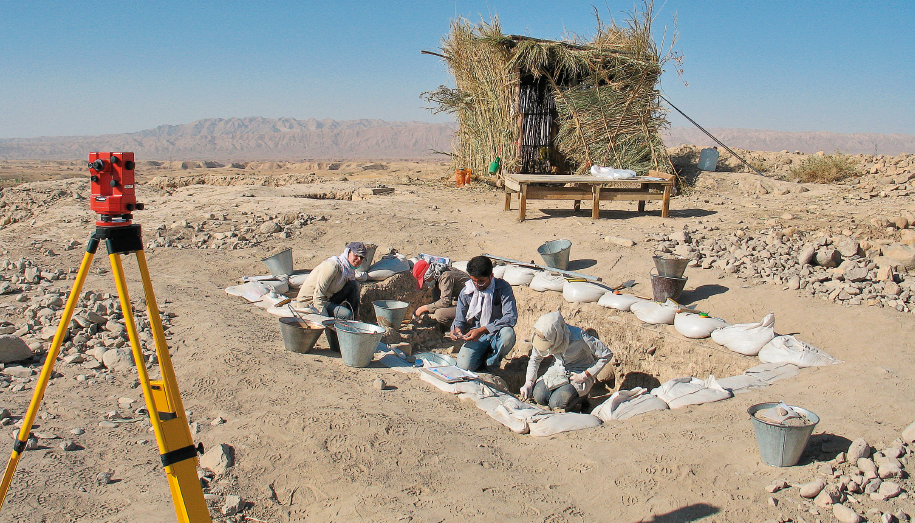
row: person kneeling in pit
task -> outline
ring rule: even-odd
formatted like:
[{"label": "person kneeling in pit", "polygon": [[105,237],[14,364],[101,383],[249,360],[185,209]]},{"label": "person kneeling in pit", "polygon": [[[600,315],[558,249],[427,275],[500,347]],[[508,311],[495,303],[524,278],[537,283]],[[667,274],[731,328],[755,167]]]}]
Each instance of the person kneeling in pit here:
[{"label": "person kneeling in pit", "polygon": [[503,280],[493,276],[493,266],[491,260],[484,256],[477,256],[468,261],[467,270],[470,278],[458,298],[454,321],[447,336],[451,339],[464,341],[457,358],[457,363],[460,368],[473,371],[485,366],[489,368],[498,367],[502,359],[515,346],[516,336],[513,328],[517,321],[517,310],[515,300],[511,286]]},{"label": "person kneeling in pit", "polygon": [[415,318],[427,313],[436,321],[447,328],[453,323],[456,315],[456,302],[460,293],[471,278],[468,274],[455,268],[439,263],[430,263],[424,260],[419,260],[414,264],[413,274],[420,289],[426,286],[432,287],[432,297],[435,301],[429,304],[418,307],[413,314]]},{"label": "person kneeling in pit", "polygon": [[357,317],[358,313],[360,294],[360,284],[357,282],[355,268],[361,264],[366,254],[366,248],[362,242],[350,242],[340,256],[333,256],[322,262],[309,274],[298,292],[296,300],[300,302],[307,302],[311,300],[313,306],[321,315],[341,319],[353,319]]},{"label": "person kneeling in pit", "polygon": [[[535,402],[542,405],[548,405],[553,409],[563,409],[567,411],[577,411],[594,384],[596,376],[612,358],[613,352],[597,338],[588,334],[578,327],[567,326],[560,312],[552,312],[541,316],[535,324],[532,339],[532,349],[526,374],[526,382],[520,391],[521,400],[525,400],[532,397]],[[536,379],[541,361],[548,355],[554,356],[555,361],[542,377]]]}]

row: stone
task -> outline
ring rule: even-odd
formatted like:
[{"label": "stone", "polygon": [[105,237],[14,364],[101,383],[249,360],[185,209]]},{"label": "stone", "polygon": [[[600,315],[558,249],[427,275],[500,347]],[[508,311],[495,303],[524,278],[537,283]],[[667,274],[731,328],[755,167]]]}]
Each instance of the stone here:
[{"label": "stone", "polygon": [[105,323],[105,329],[115,335],[120,335],[126,332],[126,327],[122,324],[114,320],[110,320]]},{"label": "stone", "polygon": [[802,266],[810,264],[813,262],[816,252],[816,245],[805,245],[798,255],[798,263]]},{"label": "stone", "polygon": [[860,438],[853,441],[850,445],[846,454],[846,460],[851,463],[857,463],[858,459],[863,458],[868,458],[871,454],[871,448],[865,439]]},{"label": "stone", "polygon": [[385,381],[381,378],[377,378],[373,381],[372,385],[375,390],[384,390],[386,385]]},{"label": "stone", "polygon": [[882,247],[883,256],[887,258],[893,263],[904,266],[907,269],[915,268],[915,247],[899,243],[898,243]]},{"label": "stone", "polygon": [[800,277],[796,276],[793,276],[788,279],[787,286],[788,290],[796,290],[800,289],[801,281]]},{"label": "stone", "polygon": [[110,421],[104,420],[99,422],[98,426],[104,428],[116,428],[118,425],[115,423]]},{"label": "stone", "polygon": [[632,247],[636,245],[636,242],[628,238],[609,236],[604,239],[606,242],[625,247]]},{"label": "stone", "polygon": [[71,440],[65,440],[60,443],[59,447],[64,451],[74,451],[78,449],[78,445]]},{"label": "stone", "polygon": [[915,443],[915,421],[902,431],[901,439],[906,443],[910,445]]},{"label": "stone", "polygon": [[774,493],[788,487],[788,483],[783,478],[774,482],[766,487],[766,491],[770,493]]},{"label": "stone", "polygon": [[30,377],[34,374],[31,368],[20,366],[9,366],[2,371],[7,375],[20,378],[25,378]]},{"label": "stone", "polygon": [[859,254],[860,248],[859,242],[851,238],[844,237],[835,244],[837,249],[843,258],[849,258]]},{"label": "stone", "polygon": [[75,429],[71,429],[69,432],[74,435],[81,435],[85,433],[85,430],[81,428],[73,428]]},{"label": "stone", "polygon": [[894,515],[894,516],[899,522],[900,523],[907,523],[911,520],[910,519],[909,515],[901,509],[899,509]]},{"label": "stone", "polygon": [[88,311],[86,314],[86,319],[94,324],[100,325],[107,323],[108,320],[103,316],[94,311]]},{"label": "stone", "polygon": [[826,482],[822,479],[818,479],[811,482],[801,485],[800,486],[800,496],[808,499],[812,499],[816,497],[826,486]]},{"label": "stone", "polygon": [[773,507],[777,507],[778,503],[778,499],[774,497],[769,497],[767,500],[768,505]]},{"label": "stone", "polygon": [[103,472],[98,474],[96,478],[97,484],[101,486],[112,483],[111,477],[112,479],[113,473],[111,472]]},{"label": "stone", "polygon": [[224,503],[221,510],[222,515],[227,516],[231,516],[237,514],[241,511],[244,506],[244,504],[240,496],[234,495],[226,495]]},{"label": "stone", "polygon": [[890,462],[884,462],[879,465],[877,473],[880,479],[897,478],[901,476],[902,472],[902,466],[898,462],[894,463]]},{"label": "stone", "polygon": [[125,349],[117,348],[118,349],[106,350],[102,356],[102,362],[106,368],[117,371],[128,371],[132,369],[134,365],[133,357],[131,352]]},{"label": "stone", "polygon": [[689,233],[685,230],[681,230],[673,233],[669,236],[670,241],[675,241],[679,243],[689,243],[690,239]]},{"label": "stone", "polygon": [[836,267],[841,263],[841,255],[836,249],[828,247],[824,247],[817,250],[814,259],[818,266],[829,268]]},{"label": "stone", "polygon": [[259,230],[260,232],[266,234],[273,234],[281,231],[282,227],[274,221],[268,221],[260,225]]},{"label": "stone", "polygon": [[870,495],[872,499],[883,501],[898,496],[902,492],[901,488],[898,484],[891,482],[885,481],[880,484],[880,486],[875,494]]},{"label": "stone", "polygon": [[7,363],[24,360],[29,358],[33,355],[27,344],[20,337],[11,335],[2,335],[0,338],[0,363]]},{"label": "stone", "polygon": [[852,509],[841,504],[835,504],[832,506],[833,514],[837,520],[842,523],[859,523],[862,521],[860,516]]},{"label": "stone", "polygon": [[846,281],[853,282],[859,282],[868,279],[869,273],[866,268],[856,266],[852,268],[847,270],[844,275]]},{"label": "stone", "polygon": [[872,473],[876,474],[877,468],[875,464],[871,459],[862,457],[857,460],[856,464],[859,470],[861,470],[866,476],[868,473]]},{"label": "stone", "polygon": [[200,458],[200,466],[209,470],[217,474],[224,474],[230,468],[234,466],[234,448],[226,444],[218,444],[207,450]]},{"label": "stone", "polygon": [[822,508],[828,508],[832,505],[841,501],[842,501],[842,494],[837,485],[829,485],[820,491],[814,500],[814,504]]}]

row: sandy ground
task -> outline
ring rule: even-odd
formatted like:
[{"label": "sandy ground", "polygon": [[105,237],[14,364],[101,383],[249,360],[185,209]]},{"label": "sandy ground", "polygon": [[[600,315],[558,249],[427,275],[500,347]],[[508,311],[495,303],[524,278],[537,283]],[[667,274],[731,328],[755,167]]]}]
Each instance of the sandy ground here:
[{"label": "sandy ground", "polygon": [[[431,252],[462,260],[483,252],[532,261],[541,242],[562,237],[573,240],[572,266],[612,284],[635,278],[635,293],[650,294],[651,247],[644,235],[712,223],[723,233],[742,226],[757,230],[789,211],[799,217],[783,224],[809,231],[838,231],[855,224],[857,214],[887,211],[887,200],[848,201],[848,187],[817,187],[803,193],[756,195],[757,176],[731,173],[705,174],[705,183],[672,201],[670,219],[662,219],[656,203],[640,216],[633,204],[604,202],[600,219],[592,222],[587,202],[577,214],[568,202],[530,202],[527,222],[517,222],[517,211],[504,212],[502,193],[479,184],[461,190],[435,180],[445,176],[443,165],[401,163],[383,171],[317,174],[313,182],[275,187],[252,185],[193,185],[166,191],[140,186],[139,191],[148,208],[136,217],[147,233],[180,220],[199,222],[212,213],[226,213],[228,222],[256,214],[306,213],[328,218],[303,227],[301,234],[235,250],[150,247],[147,255],[160,305],[172,314],[169,342],[184,402],[206,448],[225,443],[235,448],[236,466],[209,484],[215,520],[225,494],[240,494],[247,507],[233,521],[572,521],[736,522],[774,520],[834,521],[829,511],[811,515],[794,488],[771,495],[763,488],[779,478],[800,483],[816,477],[818,467],[836,456],[827,443],[864,439],[882,449],[915,419],[915,315],[884,308],[842,305],[801,295],[778,286],[742,280],[716,270],[688,269],[687,296],[692,305],[735,323],[754,321],[774,310],[778,333],[795,333],[846,363],[801,371],[799,376],[723,402],[662,412],[544,439],[513,434],[473,406],[438,391],[414,377],[381,368],[351,369],[326,349],[300,355],[284,350],[276,319],[222,291],[241,276],[264,273],[260,259],[276,248],[292,246],[297,268],[310,268],[351,240],[364,240],[405,253]],[[114,373],[98,376],[77,365],[62,365],[47,392],[38,430],[72,438],[83,449],[64,453],[54,441],[24,455],[2,511],[0,521],[174,521],[174,509],[147,424],[130,422],[108,430],[97,425],[122,397],[142,398],[133,374]],[[29,258],[51,268],[77,268],[83,249],[64,250],[72,239],[82,243],[92,231],[87,202],[63,195],[42,212],[0,230],[3,259]],[[822,418],[799,466],[779,469],[761,463],[747,409],[752,404],[781,400],[808,408]],[[300,194],[364,187],[382,181],[395,188],[394,194],[353,201],[291,197]],[[564,305],[564,312],[605,334],[614,314],[595,305]],[[522,290],[518,295],[526,324],[563,301]],[[21,391],[0,390],[0,404],[20,417],[30,401],[34,382]],[[907,496],[880,503],[862,497],[858,512],[874,506],[915,514],[915,500]],[[85,289],[115,293],[109,274],[92,274]],[[125,261],[135,303],[141,291],[134,261]],[[635,247],[621,247],[603,240],[609,235],[634,239]],[[114,484],[98,486],[96,474],[113,471]],[[380,375],[391,387],[375,391],[371,382]],[[911,199],[891,203],[911,211]],[[13,296],[3,296],[0,305],[14,306]],[[679,369],[666,369],[658,375],[679,376]],[[8,306],[6,318],[22,323]],[[85,435],[69,436],[73,428],[84,428]],[[105,256],[98,256],[96,267],[106,267]],[[219,416],[227,423],[210,425]]]}]

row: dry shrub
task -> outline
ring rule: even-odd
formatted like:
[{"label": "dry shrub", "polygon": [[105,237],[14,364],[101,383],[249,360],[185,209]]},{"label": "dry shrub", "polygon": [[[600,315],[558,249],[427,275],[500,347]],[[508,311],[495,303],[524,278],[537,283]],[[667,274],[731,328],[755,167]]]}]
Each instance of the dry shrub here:
[{"label": "dry shrub", "polygon": [[805,183],[833,183],[851,177],[860,175],[850,157],[837,151],[834,155],[810,156],[798,166],[792,168],[790,172],[795,181]]}]

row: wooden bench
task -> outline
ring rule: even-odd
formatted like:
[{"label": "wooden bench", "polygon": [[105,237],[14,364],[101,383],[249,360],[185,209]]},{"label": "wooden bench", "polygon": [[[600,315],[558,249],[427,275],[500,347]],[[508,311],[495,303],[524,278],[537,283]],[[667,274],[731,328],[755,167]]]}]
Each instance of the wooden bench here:
[{"label": "wooden bench", "polygon": [[669,217],[669,203],[675,180],[673,175],[651,170],[648,176],[625,180],[602,179],[594,176],[559,175],[505,174],[505,211],[511,210],[511,196],[516,193],[520,195],[519,214],[519,221],[524,221],[526,213],[527,200],[574,200],[574,210],[580,210],[580,204],[582,200],[592,199],[592,219],[599,218],[599,202],[603,200],[638,200],[638,212],[644,212],[646,200],[662,200],[662,217]]}]

